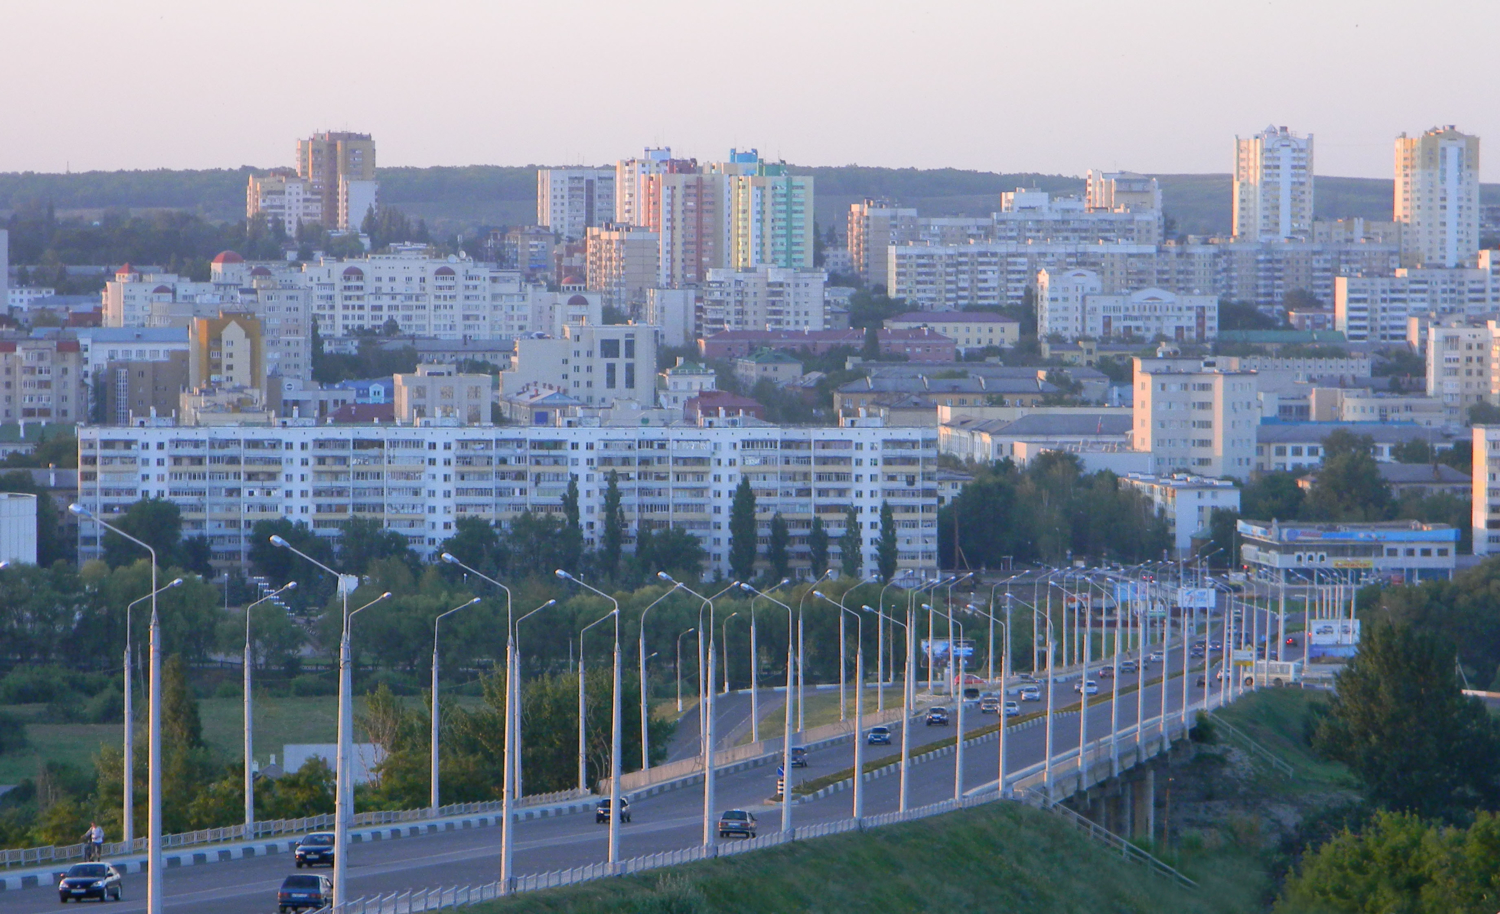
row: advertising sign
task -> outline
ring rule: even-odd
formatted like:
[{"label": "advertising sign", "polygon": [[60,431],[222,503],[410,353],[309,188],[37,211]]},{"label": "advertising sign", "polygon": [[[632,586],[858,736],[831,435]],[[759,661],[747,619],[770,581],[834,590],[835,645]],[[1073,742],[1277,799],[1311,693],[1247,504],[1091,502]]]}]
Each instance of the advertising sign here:
[{"label": "advertising sign", "polygon": [[1308,643],[1314,645],[1346,645],[1360,643],[1360,620],[1314,620],[1309,622]]},{"label": "advertising sign", "polygon": [[1114,586],[1114,598],[1119,604],[1145,598],[1147,585],[1143,582],[1117,582]]},{"label": "advertising sign", "polygon": [[[933,663],[946,665],[948,661],[949,643],[948,639],[935,639],[931,641],[924,639],[920,642],[921,657],[925,660],[928,656],[929,645],[931,649],[931,658]],[[960,658],[969,658],[973,656],[975,648],[973,639],[957,639],[955,647],[955,654]]]},{"label": "advertising sign", "polygon": [[1335,558],[1330,563],[1333,568],[1338,569],[1374,569],[1374,562],[1373,558]]},{"label": "advertising sign", "polygon": [[1186,609],[1212,609],[1216,605],[1215,590],[1211,588],[1193,588],[1183,587],[1178,589],[1178,607]]},{"label": "advertising sign", "polygon": [[1232,651],[1232,661],[1235,663],[1250,663],[1255,660],[1254,651],[1247,649],[1236,649]]}]

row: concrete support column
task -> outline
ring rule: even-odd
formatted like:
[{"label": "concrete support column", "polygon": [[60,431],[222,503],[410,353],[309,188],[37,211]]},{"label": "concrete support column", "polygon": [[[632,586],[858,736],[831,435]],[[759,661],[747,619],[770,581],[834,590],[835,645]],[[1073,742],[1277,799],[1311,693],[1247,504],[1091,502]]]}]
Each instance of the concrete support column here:
[{"label": "concrete support column", "polygon": [[1155,805],[1154,782],[1154,768],[1147,768],[1143,781],[1144,787],[1146,816],[1145,829],[1145,835],[1148,842],[1154,844],[1156,840],[1155,831]]}]

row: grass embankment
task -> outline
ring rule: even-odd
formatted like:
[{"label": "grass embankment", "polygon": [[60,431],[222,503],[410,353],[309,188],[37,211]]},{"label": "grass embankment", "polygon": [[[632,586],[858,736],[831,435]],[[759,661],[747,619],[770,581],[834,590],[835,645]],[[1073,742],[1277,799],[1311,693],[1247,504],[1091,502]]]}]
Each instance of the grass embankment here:
[{"label": "grass embankment", "polygon": [[[67,763],[83,771],[90,771],[101,745],[117,746],[122,739],[122,724],[48,723],[48,704],[0,706],[0,711],[12,713],[26,724],[27,746],[21,750],[0,754],[0,784],[15,784],[27,778],[35,778],[43,761]],[[281,761],[285,744],[337,742],[337,698],[333,696],[295,697],[256,697],[254,704],[256,757],[264,764],[273,754]],[[201,698],[197,704],[205,741],[215,756],[228,761],[242,757],[243,737],[242,699],[238,698]],[[477,697],[458,696],[453,699],[462,707],[474,707],[483,701]],[[137,719],[143,722],[148,711],[143,699],[135,704]],[[364,696],[355,696],[355,719],[364,711]],[[137,752],[145,752],[145,741],[138,739]],[[420,702],[419,698],[407,698],[406,702]]]},{"label": "grass embankment", "polygon": [[867,832],[834,836],[661,871],[518,896],[473,908],[475,914],[541,914],[548,911],[575,914],[709,914],[758,914],[812,911],[828,914],[846,912],[943,910],[1183,914],[1247,912],[1259,909],[1236,885],[1219,884],[1196,891],[1177,887],[1079,833],[1048,813],[1012,804],[992,805]]}]

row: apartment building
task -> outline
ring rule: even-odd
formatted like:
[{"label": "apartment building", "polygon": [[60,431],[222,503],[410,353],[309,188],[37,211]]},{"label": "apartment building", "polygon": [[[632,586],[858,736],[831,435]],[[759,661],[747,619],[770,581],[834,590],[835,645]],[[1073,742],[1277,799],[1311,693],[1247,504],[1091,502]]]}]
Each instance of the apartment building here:
[{"label": "apartment building", "polygon": [[645,179],[651,175],[667,173],[690,173],[699,170],[695,159],[673,159],[670,147],[656,148],[646,148],[641,157],[618,160],[615,169],[615,208],[614,223],[623,226],[644,226],[646,222],[644,202],[645,196]]},{"label": "apartment building", "polygon": [[418,365],[415,373],[395,373],[393,394],[396,420],[412,425],[428,422],[473,425],[491,423],[491,407],[495,399],[494,377],[488,374],[459,373],[453,365],[424,363]]},{"label": "apartment building", "polygon": [[0,399],[0,421],[7,423],[32,419],[63,423],[87,421],[89,398],[85,366],[79,342],[75,339],[49,338],[0,340]]},{"label": "apartment building", "polygon": [[1086,175],[1085,202],[1087,210],[1109,212],[1159,212],[1162,208],[1160,190],[1156,178],[1132,172],[1103,172],[1090,169]]},{"label": "apartment building", "polygon": [[646,175],[643,184],[642,217],[646,228],[658,235],[660,241],[658,285],[669,288],[697,285],[705,281],[709,270],[726,267],[730,243],[730,204],[726,174],[687,172],[663,172]]},{"label": "apartment building", "polygon": [[1497,346],[1500,342],[1496,321],[1491,320],[1482,325],[1432,325],[1428,331],[1426,353],[1426,395],[1441,403],[1448,422],[1454,425],[1465,424],[1469,408],[1478,403],[1496,403],[1500,395],[1500,370],[1497,366]]},{"label": "apartment building", "polygon": [[883,322],[886,330],[918,330],[927,328],[940,335],[952,340],[958,353],[965,353],[973,349],[1013,347],[1019,339],[1019,321],[991,312],[920,311],[904,313]]},{"label": "apartment building", "polygon": [[1402,422],[1287,422],[1265,421],[1255,429],[1257,469],[1263,472],[1278,471],[1292,471],[1320,465],[1325,455],[1324,441],[1336,431],[1345,431],[1356,436],[1369,437],[1372,442],[1371,454],[1377,462],[1395,462],[1394,451],[1410,441],[1420,441],[1437,451],[1450,450],[1453,445],[1454,437],[1451,431]]},{"label": "apartment building", "polygon": [[664,409],[681,410],[687,402],[703,393],[717,390],[717,375],[714,370],[701,364],[678,357],[675,365],[658,373],[658,403]]},{"label": "apartment building", "polygon": [[883,285],[886,281],[888,250],[891,245],[912,243],[918,240],[918,214],[916,209],[900,207],[890,201],[867,199],[861,202],[851,204],[847,218],[846,246],[855,272],[859,274],[867,286]]},{"label": "apartment building", "polygon": [[1384,275],[1352,275],[1337,277],[1333,299],[1335,328],[1353,342],[1399,342],[1407,340],[1410,319],[1414,317],[1468,322],[1485,320],[1500,310],[1500,251],[1484,250],[1478,252],[1475,267],[1400,268]]},{"label": "apartment building", "polygon": [[139,419],[155,417],[171,418],[176,416],[180,408],[180,394],[189,388],[189,360],[187,351],[170,351],[168,358],[153,360],[111,360],[91,375],[94,380],[92,391],[94,398],[103,398],[102,413],[96,412],[92,414],[112,425],[130,425]]},{"label": "apartment building", "polygon": [[1001,194],[1000,211],[992,215],[992,228],[987,239],[995,242],[1085,244],[1159,244],[1163,239],[1163,217],[1160,209],[1115,209],[1091,208],[1081,199],[1074,197],[1057,197],[1043,191],[1019,188]]},{"label": "apartment building", "polygon": [[1480,247],[1479,164],[1479,137],[1461,133],[1452,125],[1433,128],[1414,138],[1402,133],[1395,141],[1394,219],[1402,225],[1403,261],[1411,266],[1457,267],[1470,264]]},{"label": "apartment building", "polygon": [[297,176],[294,169],[276,169],[266,175],[249,175],[247,186],[246,215],[249,220],[262,219],[271,225],[279,226],[287,238],[295,238],[299,225],[323,224],[322,198],[313,192],[308,181]]},{"label": "apartment building", "polygon": [[1161,476],[1131,473],[1119,478],[1120,487],[1137,490],[1148,497],[1156,508],[1167,520],[1175,558],[1191,558],[1194,554],[1193,541],[1195,537],[1207,539],[1212,512],[1217,509],[1239,512],[1240,506],[1240,490],[1232,481],[1187,474]]},{"label": "apartment building", "polygon": [[1123,338],[1204,342],[1217,338],[1218,329],[1218,299],[1211,295],[1178,295],[1161,289],[1151,288],[1120,294],[1103,294],[1103,278],[1096,271],[1077,269],[1060,271],[1056,275],[1045,269],[1038,273],[1036,294],[1039,336],[1059,335],[1065,340]]},{"label": "apartment building", "polygon": [[[133,428],[89,427],[80,428],[78,502],[107,520],[144,497],[169,498],[181,508],[184,534],[208,536],[215,566],[246,568],[254,522],[282,518],[308,524],[317,535],[334,538],[351,517],[371,518],[406,537],[417,553],[430,561],[461,516],[505,523],[528,511],[557,514],[570,477],[577,477],[585,544],[595,546],[602,536],[605,481],[611,470],[618,476],[630,550],[639,527],[686,529],[700,539],[708,556],[707,574],[728,574],[729,521],[735,488],[746,477],[755,491],[762,537],[778,512],[792,531],[792,568],[804,577],[810,564],[806,540],[814,515],[821,518],[835,547],[851,504],[860,523],[861,567],[866,574],[875,568],[881,505],[892,505],[898,532],[898,568],[931,571],[937,567],[936,431],[913,428],[658,427],[636,428],[316,426],[276,427]],[[93,525],[79,525],[80,561],[100,556],[99,532]]]},{"label": "apartment building", "polygon": [[658,233],[627,225],[611,224],[606,226],[588,228],[586,242],[586,285],[589,290],[601,293],[604,303],[623,310],[644,304],[648,290],[657,284],[659,272],[660,240]]},{"label": "apartment building", "polygon": [[1315,422],[1391,422],[1408,423],[1429,428],[1439,428],[1456,424],[1450,420],[1448,411],[1443,401],[1421,394],[1407,394],[1376,390],[1363,387],[1314,387],[1308,391],[1309,419]]},{"label": "apartment building", "polygon": [[1472,429],[1471,513],[1473,553],[1478,556],[1500,554],[1500,425],[1475,425]]},{"label": "apartment building", "polygon": [[375,143],[370,135],[347,132],[323,132],[297,142],[297,176],[306,182],[308,193],[317,199],[325,228],[343,231],[358,231],[369,206],[375,205],[376,189],[376,160]]},{"label": "apartment building", "polygon": [[1158,473],[1186,472],[1204,476],[1248,478],[1255,465],[1256,427],[1260,421],[1255,373],[1219,368],[1213,359],[1134,359],[1133,449],[1151,453]]},{"label": "apartment building", "polygon": [[189,325],[189,388],[209,387],[254,388],[264,391],[266,384],[266,350],[260,321],[246,314],[221,312],[216,318],[194,318]]},{"label": "apartment building", "polygon": [[731,196],[731,246],[726,266],[743,271],[765,266],[808,272],[815,269],[814,180],[812,176],[790,174],[785,163],[757,162],[755,173],[730,176]]},{"label": "apartment building", "polygon": [[513,368],[500,374],[502,397],[527,388],[548,387],[563,392],[590,406],[608,407],[623,399],[647,408],[655,405],[656,334],[654,328],[635,325],[605,325],[599,326],[565,327],[563,336],[554,338],[521,338],[516,341],[516,356]]},{"label": "apartment building", "polygon": [[1237,138],[1233,187],[1233,234],[1235,238],[1261,241],[1311,237],[1314,207],[1314,188],[1313,135],[1302,137],[1285,128],[1273,126],[1249,138]]},{"label": "apartment building", "polygon": [[746,270],[715,269],[709,271],[701,289],[702,307],[701,330],[708,334],[726,331],[756,330],[777,331],[818,331],[826,329],[826,312],[824,296],[826,274],[819,270],[763,266]]},{"label": "apartment building", "polygon": [[616,201],[615,186],[616,176],[614,168],[551,168],[538,170],[537,185],[537,223],[555,232],[566,241],[583,241],[590,227],[603,226],[615,220]]},{"label": "apartment building", "polygon": [[505,230],[493,230],[485,244],[485,258],[503,270],[519,272],[525,281],[534,282],[552,277],[555,270],[555,259],[558,246],[558,237],[556,233],[541,226],[524,226]]}]

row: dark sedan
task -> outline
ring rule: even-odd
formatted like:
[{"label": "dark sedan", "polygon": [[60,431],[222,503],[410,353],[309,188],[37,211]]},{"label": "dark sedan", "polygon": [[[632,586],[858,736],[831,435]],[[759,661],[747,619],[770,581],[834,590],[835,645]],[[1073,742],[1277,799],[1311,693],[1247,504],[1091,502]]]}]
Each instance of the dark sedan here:
[{"label": "dark sedan", "polygon": [[278,892],[277,902],[279,914],[285,914],[289,911],[299,911],[305,908],[316,910],[331,905],[333,901],[332,880],[326,875],[306,875],[295,874],[286,876]]},{"label": "dark sedan", "polygon": [[307,835],[299,841],[294,851],[295,863],[296,867],[323,865],[333,866],[335,857],[335,836],[331,833],[313,833]]},{"label": "dark sedan", "polygon": [[82,863],[74,865],[65,873],[58,886],[60,901],[65,903],[71,899],[79,901],[89,898],[96,898],[102,902],[110,899],[118,901],[122,898],[121,873],[113,865],[102,863]]}]

